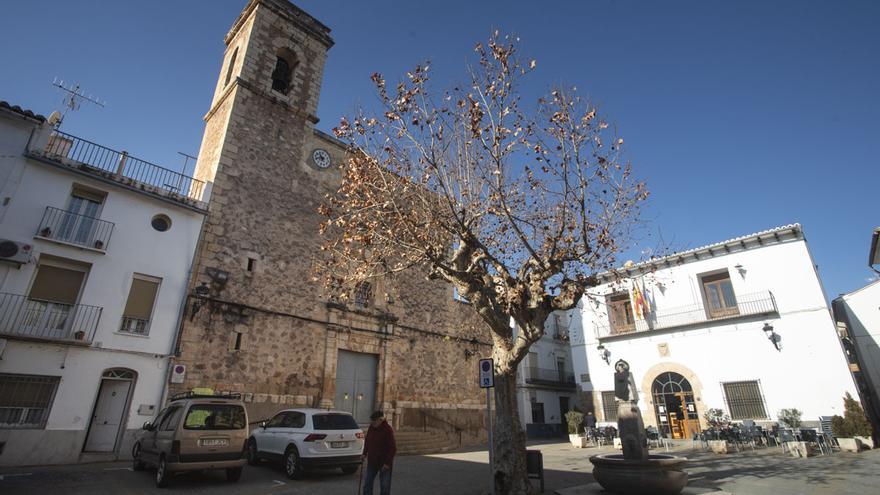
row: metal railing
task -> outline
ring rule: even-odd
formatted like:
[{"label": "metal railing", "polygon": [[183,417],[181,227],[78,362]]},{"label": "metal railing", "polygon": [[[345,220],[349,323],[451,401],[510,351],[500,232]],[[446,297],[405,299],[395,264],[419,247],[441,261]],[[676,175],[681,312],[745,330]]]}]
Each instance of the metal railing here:
[{"label": "metal railing", "polygon": [[205,183],[199,180],[132,156],[125,152],[120,152],[60,131],[55,131],[50,138],[44,156],[63,162],[67,160],[86,165],[102,172],[102,176],[110,175],[117,180],[128,179],[137,182],[136,186],[149,186],[166,196],[179,200],[188,199],[201,202]]},{"label": "metal railing", "polygon": [[104,251],[107,249],[114,227],[114,223],[52,207],[47,207],[37,230],[36,235],[40,237]]},{"label": "metal railing", "polygon": [[775,299],[771,291],[762,291],[743,295],[736,294],[736,306],[722,309],[711,309],[702,304],[695,304],[665,309],[648,313],[645,318],[626,325],[613,325],[607,322],[602,324],[596,324],[596,332],[598,339],[649,331],[666,329],[759,315],[778,313]]},{"label": "metal railing", "polygon": [[120,327],[120,332],[138,335],[148,335],[148,329],[149,319],[141,319],[130,317],[123,317],[121,326]]},{"label": "metal railing", "polygon": [[0,335],[79,343],[92,343],[102,311],[101,307],[78,304],[70,304],[29,298],[20,294],[0,293]]},{"label": "metal railing", "polygon": [[545,384],[575,386],[575,377],[573,372],[569,372],[556,369],[548,369],[533,367],[526,367],[525,382],[531,384]]}]

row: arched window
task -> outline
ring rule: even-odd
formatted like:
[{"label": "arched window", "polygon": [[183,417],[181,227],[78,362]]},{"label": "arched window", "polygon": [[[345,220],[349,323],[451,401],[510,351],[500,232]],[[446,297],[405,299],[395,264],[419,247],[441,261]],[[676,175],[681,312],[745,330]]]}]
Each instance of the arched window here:
[{"label": "arched window", "polygon": [[294,54],[288,50],[283,50],[285,51],[277,56],[275,68],[272,73],[272,89],[283,94],[288,94],[291,88],[293,79],[293,72],[297,65],[296,58]]},{"label": "arched window", "polygon": [[118,379],[129,380],[134,380],[136,377],[136,373],[130,369],[120,368],[114,368],[103,371],[102,378]]},{"label": "arched window", "polygon": [[231,79],[233,72],[238,52],[238,48],[236,47],[231,57],[230,58],[227,70],[227,73],[225,78],[224,87],[228,85]]}]

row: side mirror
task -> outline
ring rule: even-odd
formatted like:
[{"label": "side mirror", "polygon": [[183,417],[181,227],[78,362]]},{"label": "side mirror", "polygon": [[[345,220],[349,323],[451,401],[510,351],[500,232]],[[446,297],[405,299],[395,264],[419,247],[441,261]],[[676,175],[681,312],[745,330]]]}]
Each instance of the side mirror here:
[{"label": "side mirror", "polygon": [[152,425],[150,421],[146,421],[143,425],[143,430],[150,431],[153,429]]},{"label": "side mirror", "polygon": [[261,421],[259,425],[261,428],[265,429],[266,427],[266,423],[265,421]]}]

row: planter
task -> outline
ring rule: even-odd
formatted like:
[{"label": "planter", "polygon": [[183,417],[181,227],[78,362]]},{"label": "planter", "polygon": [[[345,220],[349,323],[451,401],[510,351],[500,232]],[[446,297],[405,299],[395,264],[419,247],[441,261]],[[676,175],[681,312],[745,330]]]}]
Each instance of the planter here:
[{"label": "planter", "polygon": [[623,450],[622,449],[622,443],[620,437],[615,437],[613,440],[613,445],[615,449]]},{"label": "planter", "polygon": [[862,444],[855,438],[836,438],[841,451],[852,452],[858,452]]},{"label": "planter", "polygon": [[103,241],[99,240],[94,241],[94,245],[95,249],[103,249],[104,244]]},{"label": "planter", "polygon": [[788,449],[790,454],[794,457],[809,457],[814,455],[813,451],[810,445],[806,442],[785,442],[784,446]]},{"label": "planter", "polygon": [[726,440],[708,440],[708,445],[711,451],[716,454],[728,454],[728,444]]},{"label": "planter", "polygon": [[605,454],[590,457],[590,461],[593,465],[592,476],[608,492],[626,495],[677,495],[687,486],[688,474],[682,470],[687,459],[682,457],[660,454],[652,454],[643,460],[628,460],[619,454]]},{"label": "planter", "polygon": [[586,437],[576,434],[569,434],[569,437],[571,445],[577,448],[585,448],[587,445],[587,441]]},{"label": "planter", "polygon": [[50,237],[51,235],[51,229],[48,227],[44,227],[40,232],[40,236],[45,237]]},{"label": "planter", "polygon": [[74,338],[77,340],[84,340],[85,334],[85,332],[83,331],[76,331],[74,334]]},{"label": "planter", "polygon": [[866,448],[869,449],[873,449],[874,447],[874,443],[872,438],[868,436],[855,436],[854,438],[859,442]]}]

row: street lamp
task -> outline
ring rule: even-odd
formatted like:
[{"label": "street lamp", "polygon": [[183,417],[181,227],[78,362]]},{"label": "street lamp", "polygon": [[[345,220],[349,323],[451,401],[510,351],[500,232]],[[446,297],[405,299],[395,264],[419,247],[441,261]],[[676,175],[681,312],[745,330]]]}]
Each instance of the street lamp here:
[{"label": "street lamp", "polygon": [[610,357],[611,355],[610,351],[605,348],[603,344],[600,343],[597,347],[597,349],[601,358],[607,363],[605,364],[610,364]]},{"label": "street lamp", "polygon": [[781,336],[775,333],[773,326],[768,323],[765,323],[762,329],[765,333],[767,337],[777,350],[777,351],[781,351],[782,346],[781,343]]},{"label": "street lamp", "polygon": [[193,301],[191,310],[190,319],[192,321],[197,313],[205,303],[207,298],[210,293],[210,288],[208,287],[206,282],[201,282],[199,286],[195,287],[193,290],[194,295],[196,299]]}]

